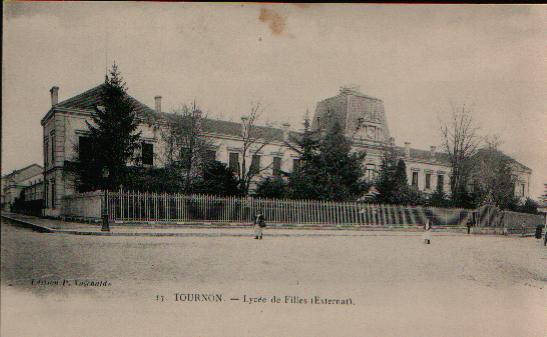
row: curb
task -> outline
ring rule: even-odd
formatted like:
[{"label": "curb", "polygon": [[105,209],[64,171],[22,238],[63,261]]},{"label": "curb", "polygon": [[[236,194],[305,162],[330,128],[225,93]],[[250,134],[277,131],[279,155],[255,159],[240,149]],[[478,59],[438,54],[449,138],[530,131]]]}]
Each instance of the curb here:
[{"label": "curb", "polygon": [[[286,228],[271,226],[272,231],[266,236],[273,237],[342,237],[385,236],[414,236],[421,235],[421,231],[417,231],[410,228],[370,228],[366,229],[360,228]],[[206,233],[192,232],[188,233],[180,232],[112,232],[92,231],[68,229],[56,229],[1,214],[1,217],[12,222],[18,227],[27,228],[37,232],[89,236],[114,236],[137,237],[253,237],[252,232],[246,233],[225,233],[214,232]],[[275,229],[286,229],[284,230],[298,229],[309,230],[309,233],[275,233]],[[440,236],[458,236],[467,234],[456,231],[432,231],[441,234]],[[193,226],[188,229],[229,229],[226,227],[217,227]],[[474,235],[503,235],[496,233],[471,233]],[[326,229],[340,232],[338,233],[323,233]],[[247,228],[251,229],[251,227],[236,227],[239,228]],[[504,235],[507,236],[518,236],[516,235]],[[395,235],[391,233],[400,233]],[[377,233],[379,231],[384,233]]]},{"label": "curb", "polygon": [[[41,233],[48,233],[91,236],[114,236],[137,237],[225,237],[253,237],[253,232],[245,233],[194,233],[154,232],[112,232],[88,231],[54,229],[49,227],[35,224],[24,220],[2,215],[3,218],[11,221],[19,227],[28,228]],[[394,235],[390,233],[374,233],[374,231],[368,231],[360,230],[359,233],[350,234],[341,229],[340,234],[324,233],[319,233],[315,231],[308,233],[270,233],[267,237],[332,237],[336,236],[353,237],[357,236],[361,237],[366,236],[415,236],[420,234],[417,232],[405,232],[400,234]],[[447,235],[459,235],[456,232]]]},{"label": "curb", "polygon": [[3,215],[0,216],[3,218],[9,220],[13,222],[19,227],[25,228],[29,228],[35,231],[42,233],[55,233],[56,231],[57,230],[48,227],[39,225],[19,219],[14,218]]}]

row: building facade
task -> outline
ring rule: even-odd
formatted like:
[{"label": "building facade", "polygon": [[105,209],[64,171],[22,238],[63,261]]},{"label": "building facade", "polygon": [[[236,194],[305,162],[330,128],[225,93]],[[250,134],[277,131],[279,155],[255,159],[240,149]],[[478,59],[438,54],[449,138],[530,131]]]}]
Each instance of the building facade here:
[{"label": "building facade", "polygon": [[3,210],[10,211],[15,199],[20,197],[23,190],[25,190],[24,197],[25,195],[25,200],[37,200],[41,198],[43,188],[41,186],[43,178],[43,167],[37,164],[32,164],[21,169],[12,172],[3,176],[1,182],[2,201],[1,202]]},{"label": "building facade", "polygon": [[[50,90],[52,106],[40,122],[43,128],[44,183],[45,216],[60,216],[62,197],[76,193],[75,178],[67,168],[70,162],[77,159],[78,150],[85,152],[88,130],[86,122],[91,122],[91,115],[101,104],[101,84],[83,93],[63,101],[59,102],[59,87],[54,87]],[[297,153],[286,144],[292,132],[289,124],[284,124],[282,128],[255,126],[260,133],[266,135],[267,141],[254,143],[247,152],[246,163],[254,162],[264,175],[274,175],[281,170],[291,172]],[[174,114],[162,112],[161,105],[161,96],[155,96],[155,110],[130,97],[138,116],[143,165],[159,167],[165,165],[166,145],[162,135],[166,133],[169,120]],[[241,165],[243,152],[242,131],[242,123],[203,118],[201,122],[204,135],[210,140],[210,157],[227,164],[235,170]]]},{"label": "building facade", "polygon": [[[427,194],[433,193],[440,186],[445,193],[450,194],[450,184],[451,164],[447,154],[437,150],[437,146],[430,146],[430,150],[423,150],[411,148],[411,142],[405,142],[403,147],[395,146],[395,140],[390,133],[382,100],[360,93],[357,87],[342,87],[338,95],[318,102],[312,124],[313,130],[321,130],[330,127],[334,122],[338,122],[352,141],[355,148],[367,152],[364,165],[366,178],[373,180],[377,177],[382,160],[383,152],[386,147],[393,146],[398,157],[405,161],[407,172],[407,179],[410,185]],[[515,180],[515,195],[522,200],[529,196],[532,170],[511,158],[513,175]]]},{"label": "building facade", "polygon": [[[338,95],[318,102],[312,121],[312,130],[325,130],[336,121],[343,127],[347,136],[352,139],[355,149],[367,152],[364,165],[366,179],[374,180],[377,176],[386,146],[394,146],[398,156],[406,161],[408,182],[426,193],[432,193],[440,184],[445,192],[449,192],[450,165],[446,154],[436,151],[435,145],[428,150],[413,149],[407,141],[404,147],[395,146],[395,142],[389,130],[382,100],[362,94],[355,88],[342,88]],[[43,128],[43,152],[44,158],[43,177],[43,196],[45,204],[45,215],[54,216],[60,215],[62,197],[76,192],[75,179],[67,169],[67,164],[77,159],[79,149],[85,149],[88,130],[86,122],[91,122],[91,115],[98,107],[102,106],[101,95],[102,86],[100,85],[66,100],[59,102],[59,87],[50,88],[51,107],[41,121]],[[282,128],[257,126],[261,134],[266,135],[262,143],[257,141],[247,153],[246,163],[254,162],[262,171],[262,176],[278,174],[279,171],[292,172],[298,160],[298,153],[287,144],[298,132],[292,131],[289,124],[283,124]],[[140,122],[142,164],[159,167],[165,164],[166,144],[162,137],[173,114],[163,112],[161,106],[161,96],[156,96],[154,110],[130,96]],[[241,165],[243,152],[243,123],[203,118],[202,123],[203,134],[210,140],[211,157],[228,165],[237,171]],[[526,197],[529,192],[531,170],[521,165],[519,180],[524,186],[517,184]]]}]

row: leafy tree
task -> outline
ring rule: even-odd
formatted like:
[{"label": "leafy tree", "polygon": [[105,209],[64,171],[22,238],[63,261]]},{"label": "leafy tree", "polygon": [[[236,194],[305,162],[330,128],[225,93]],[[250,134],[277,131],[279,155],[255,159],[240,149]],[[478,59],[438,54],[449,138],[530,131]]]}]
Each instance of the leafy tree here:
[{"label": "leafy tree", "polygon": [[239,182],[234,172],[225,164],[215,160],[216,161],[210,161],[205,164],[202,176],[197,179],[194,183],[192,190],[194,193],[198,193],[222,196],[235,196],[240,195]]},{"label": "leafy tree", "polygon": [[427,201],[428,206],[439,207],[450,207],[451,203],[448,197],[444,191],[441,185],[438,185],[436,191],[430,195]]},{"label": "leafy tree", "polygon": [[520,212],[534,214],[538,214],[538,210],[539,205],[537,202],[530,198],[526,198],[525,202],[516,209],[516,210]]},{"label": "leafy tree", "polygon": [[384,203],[391,203],[393,198],[393,194],[395,189],[395,173],[397,170],[397,166],[398,162],[394,147],[390,146],[384,150],[382,158],[378,180],[376,182],[376,188],[380,194],[376,197],[377,201]]},{"label": "leafy tree", "polygon": [[292,139],[288,145],[300,155],[297,161],[298,164],[289,176],[288,187],[290,197],[296,199],[312,199],[320,193],[316,179],[320,174],[319,150],[320,142],[320,137],[319,133],[310,130],[310,122],[307,114],[304,123],[304,130],[301,136]]},{"label": "leafy tree", "polygon": [[11,211],[18,213],[22,213],[25,207],[25,191],[23,190],[19,193],[19,197],[15,197],[13,204],[11,206]]},{"label": "leafy tree", "polygon": [[140,166],[129,167],[125,181],[124,188],[130,190],[153,192],[178,193],[184,191],[184,176],[180,175],[177,171],[165,167],[159,168],[148,168]]},{"label": "leafy tree", "polygon": [[470,161],[473,167],[470,176],[470,181],[473,187],[473,191],[476,195],[479,204],[489,204],[494,205],[502,209],[515,209],[518,205],[518,199],[515,195],[515,184],[516,178],[513,174],[513,170],[514,160],[504,154],[498,150],[499,140],[495,138],[486,140],[486,145],[477,152]]},{"label": "leafy tree", "polygon": [[422,205],[426,203],[426,199],[423,193],[416,188],[408,185],[406,170],[406,162],[402,159],[398,159],[394,150],[391,146],[385,150],[382,161],[381,170],[377,183],[377,188],[380,193],[376,198],[380,203],[414,205]]},{"label": "leafy tree", "polygon": [[365,156],[365,152],[351,152],[351,143],[346,137],[339,123],[335,122],[330,128],[324,137],[318,141],[315,135],[305,132],[301,140],[300,159],[300,167],[290,177],[291,196],[298,198],[328,200],[340,201],[356,199],[368,190],[369,185],[362,180],[363,175],[362,164]]},{"label": "leafy tree", "polygon": [[258,183],[255,193],[257,197],[266,198],[282,198],[286,197],[287,193],[287,183],[280,177],[266,177]]},{"label": "leafy tree", "polygon": [[[116,189],[124,183],[128,175],[127,163],[136,159],[135,154],[139,144],[140,132],[137,131],[139,122],[131,100],[127,93],[127,87],[115,63],[114,63],[102,86],[101,96],[102,106],[97,107],[95,111],[91,116],[92,122],[86,122],[90,135],[92,153],[79,158],[78,173],[80,181],[85,188],[93,189],[98,187]],[[105,169],[108,173],[108,177],[102,176]]]},{"label": "leafy tree", "polygon": [[419,204],[421,200],[420,192],[413,188],[408,185],[406,169],[406,165],[405,160],[399,159],[397,164],[393,178],[393,189],[391,193],[391,203],[404,204]]}]

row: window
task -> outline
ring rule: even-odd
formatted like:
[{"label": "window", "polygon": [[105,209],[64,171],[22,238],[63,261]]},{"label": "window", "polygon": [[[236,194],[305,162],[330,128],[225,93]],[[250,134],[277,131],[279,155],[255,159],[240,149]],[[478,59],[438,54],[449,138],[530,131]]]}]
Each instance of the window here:
[{"label": "window", "polygon": [[144,143],[143,141],[142,146],[142,164],[145,165],[153,165],[153,159],[154,155],[153,150],[153,144],[149,143]]},{"label": "window", "polygon": [[294,158],[296,159],[293,159],[293,172],[295,172],[299,169],[300,165],[300,160],[298,158]]},{"label": "window", "polygon": [[53,209],[56,208],[56,185],[55,180],[51,180],[51,204]]},{"label": "window", "polygon": [[521,196],[525,196],[525,188],[526,186],[523,182],[520,187],[521,187]]},{"label": "window", "polygon": [[427,173],[425,177],[426,179],[426,184],[425,188],[427,189],[431,189],[431,174],[429,173]]},{"label": "window", "polygon": [[412,186],[416,187],[417,189],[418,185],[418,172],[414,171],[416,172],[412,172]]},{"label": "window", "polygon": [[440,174],[437,177],[437,188],[441,190],[444,190],[444,175]]},{"label": "window", "polygon": [[281,171],[281,158],[279,157],[274,157],[273,160],[273,175],[275,176],[279,176]]},{"label": "window", "polygon": [[239,174],[239,153],[233,152],[231,153],[229,153],[229,166],[231,170],[237,174]]},{"label": "window", "polygon": [[87,162],[91,159],[91,155],[93,152],[91,138],[89,137],[84,136],[80,136],[79,138],[78,151],[78,155],[80,162]]},{"label": "window", "polygon": [[54,167],[55,165],[55,158],[56,138],[55,133],[53,130],[50,134],[51,142],[51,163]]},{"label": "window", "polygon": [[250,172],[255,174],[259,172],[260,170],[260,161],[261,157],[262,156],[254,154],[256,155],[252,155],[251,165],[250,168]]},{"label": "window", "polygon": [[44,153],[44,164],[46,168],[47,168],[49,161],[49,145],[48,138],[47,135],[44,139],[44,143],[43,147]]}]

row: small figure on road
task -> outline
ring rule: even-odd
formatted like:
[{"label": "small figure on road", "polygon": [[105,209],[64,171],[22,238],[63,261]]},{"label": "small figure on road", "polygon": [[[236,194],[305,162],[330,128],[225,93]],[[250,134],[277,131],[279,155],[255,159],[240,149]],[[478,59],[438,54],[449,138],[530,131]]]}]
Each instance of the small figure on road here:
[{"label": "small figure on road", "polygon": [[469,217],[466,224],[467,230],[467,234],[470,234],[471,228],[473,225],[471,217],[470,219]]},{"label": "small figure on road", "polygon": [[255,235],[255,239],[260,239],[260,241],[263,237],[263,230],[266,226],[265,220],[263,215],[260,210],[258,211],[255,217],[254,224]]},{"label": "small figure on road", "polygon": [[429,219],[427,219],[425,224],[424,227],[423,240],[424,244],[430,244],[431,242],[431,225]]}]

